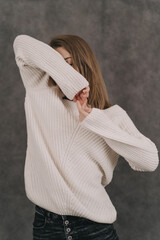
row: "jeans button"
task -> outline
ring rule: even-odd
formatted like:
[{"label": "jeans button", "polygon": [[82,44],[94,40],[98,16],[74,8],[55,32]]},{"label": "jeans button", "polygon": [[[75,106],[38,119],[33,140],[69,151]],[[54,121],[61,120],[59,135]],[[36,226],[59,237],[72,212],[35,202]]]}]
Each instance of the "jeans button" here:
[{"label": "jeans button", "polygon": [[66,239],[71,240],[72,238],[72,236],[68,236],[68,238]]},{"label": "jeans button", "polygon": [[67,228],[66,231],[69,232],[72,230],[69,228]]},{"label": "jeans button", "polygon": [[69,222],[67,219],[65,222],[66,226]]}]

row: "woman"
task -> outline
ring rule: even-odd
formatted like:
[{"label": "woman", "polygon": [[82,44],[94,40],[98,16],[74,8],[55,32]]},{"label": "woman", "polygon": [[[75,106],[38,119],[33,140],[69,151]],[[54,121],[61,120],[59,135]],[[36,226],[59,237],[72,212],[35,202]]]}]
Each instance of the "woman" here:
[{"label": "woman", "polygon": [[88,45],[82,38],[72,35],[60,35],[52,39],[49,45],[42,42],[30,36],[21,34],[17,36],[14,41],[13,46],[16,60],[26,92],[25,101],[25,107],[27,130],[27,147],[24,174],[26,195],[35,205],[35,214],[33,224],[33,239],[66,239],[119,240],[113,224],[117,218],[117,212],[108,195],[105,188],[111,181],[119,156],[124,157],[132,169],[139,171],[154,171],[159,164],[158,151],[154,143],[137,129],[125,110],[117,104],[112,106],[109,102],[107,91],[96,58]]}]

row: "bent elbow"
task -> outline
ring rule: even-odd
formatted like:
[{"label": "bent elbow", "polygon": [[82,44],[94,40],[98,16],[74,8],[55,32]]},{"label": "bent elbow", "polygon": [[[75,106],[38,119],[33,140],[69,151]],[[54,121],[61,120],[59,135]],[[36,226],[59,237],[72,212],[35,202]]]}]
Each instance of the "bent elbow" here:
[{"label": "bent elbow", "polygon": [[143,156],[141,159],[141,161],[135,161],[135,159],[129,160],[127,159],[130,166],[133,170],[137,171],[148,172],[152,172],[156,170],[159,164],[159,160],[158,153],[156,153],[152,154],[154,153],[147,155],[147,158]]},{"label": "bent elbow", "polygon": [[150,167],[149,171],[151,172],[156,170],[159,164],[159,158],[157,156],[157,160],[156,158]]},{"label": "bent elbow", "polygon": [[149,139],[149,140],[151,144],[152,148],[150,153],[146,153],[148,154],[147,159],[148,165],[147,163],[148,167],[148,171],[149,171],[151,172],[156,170],[159,164],[159,157],[158,152],[159,152],[157,148],[156,144]]},{"label": "bent elbow", "polygon": [[13,48],[16,53],[17,48],[19,44],[19,42],[21,39],[21,35],[17,35],[14,40],[13,43]]},{"label": "bent elbow", "polygon": [[152,154],[152,156],[148,162],[147,161],[147,165],[146,169],[148,169],[145,171],[151,172],[155,171],[157,168],[159,164],[159,159],[158,152],[154,154],[154,157]]},{"label": "bent elbow", "polygon": [[28,36],[24,34],[21,34],[17,35],[14,39],[13,44],[13,48],[15,55],[18,55],[19,49],[20,49],[25,45],[26,47],[26,41],[28,37]]}]

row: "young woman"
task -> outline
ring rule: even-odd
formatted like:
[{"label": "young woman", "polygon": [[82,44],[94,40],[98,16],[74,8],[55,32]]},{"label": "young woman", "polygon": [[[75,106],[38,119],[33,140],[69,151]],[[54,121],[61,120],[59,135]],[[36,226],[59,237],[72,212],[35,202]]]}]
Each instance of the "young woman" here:
[{"label": "young woman", "polygon": [[120,154],[128,163],[132,169],[139,171],[154,171],[159,164],[158,151],[155,144],[138,130],[125,110],[117,104],[111,105],[109,101],[105,83],[102,77],[98,63],[91,49],[83,39],[74,35],[60,35],[52,39],[49,45],[30,36],[21,34],[16,37],[13,44],[15,57],[26,92],[25,99],[25,107],[27,131],[27,146],[24,172],[26,196],[35,204],[35,214],[33,224],[33,239],[42,239],[47,240],[51,239],[110,240],[119,240],[113,224],[117,218],[117,213],[105,188],[111,181]]}]

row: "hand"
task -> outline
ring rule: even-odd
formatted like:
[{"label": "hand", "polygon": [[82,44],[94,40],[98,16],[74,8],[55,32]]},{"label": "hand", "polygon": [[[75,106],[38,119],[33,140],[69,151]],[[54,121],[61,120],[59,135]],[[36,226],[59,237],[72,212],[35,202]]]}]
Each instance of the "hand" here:
[{"label": "hand", "polygon": [[73,100],[75,103],[78,99],[79,100],[81,105],[85,102],[87,102],[87,97],[88,99],[90,87],[88,86],[86,87],[79,92],[74,96]]},{"label": "hand", "polygon": [[86,104],[87,104],[86,101],[81,105],[80,101],[78,99],[77,101],[77,105],[79,112],[79,120],[80,122],[83,121],[86,116],[88,116],[89,113],[91,113],[92,109],[91,107],[87,107]]},{"label": "hand", "polygon": [[90,87],[88,86],[86,87],[76,94],[74,98],[73,99],[74,102],[77,102],[77,106],[79,111],[79,120],[82,121],[92,110],[90,106],[88,105],[87,107],[87,99],[89,95]]}]

